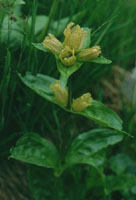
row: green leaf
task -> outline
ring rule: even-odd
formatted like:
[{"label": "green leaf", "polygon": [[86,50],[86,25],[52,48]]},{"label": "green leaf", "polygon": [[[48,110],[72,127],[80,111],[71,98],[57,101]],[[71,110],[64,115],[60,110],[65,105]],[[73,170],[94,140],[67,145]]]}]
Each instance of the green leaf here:
[{"label": "green leaf", "polygon": [[123,139],[123,134],[120,134],[113,130],[103,129],[94,129],[96,130],[89,131],[85,133],[78,135],[74,140],[66,156],[66,161],[67,165],[75,164],[80,163],[89,164],[95,167],[101,165],[103,162],[103,157],[95,153],[97,153],[104,148],[106,148],[110,145],[113,145],[119,142]]},{"label": "green leaf", "polygon": [[[115,112],[106,107],[105,105],[100,102],[93,100],[93,101],[92,105],[85,109],[84,111],[80,112],[75,112],[71,110],[66,109],[63,105],[57,103],[49,84],[57,82],[55,81],[57,80],[53,78],[42,74],[33,75],[29,72],[28,71],[24,77],[23,78],[20,74],[19,76],[20,78],[24,83],[26,85],[38,94],[49,101],[53,103],[58,105],[67,111],[75,114],[79,114],[89,119],[93,120],[102,125],[121,131],[122,129],[122,121]],[[66,82],[66,79],[64,79],[63,85],[64,84],[65,86]],[[62,76],[62,78],[64,78],[66,77]],[[60,80],[63,81],[63,79]]]},{"label": "green leaf", "polygon": [[16,147],[11,148],[11,155],[10,157],[21,161],[36,165],[41,166],[48,168],[56,168],[59,160],[59,156],[56,148],[51,142],[47,140],[42,138],[37,134],[31,133],[27,133],[29,134],[26,134],[17,141]]},{"label": "green leaf", "polygon": [[73,113],[82,115],[87,118],[95,121],[102,125],[121,131],[122,129],[122,121],[116,113],[110,109],[100,102],[95,100],[93,100],[93,102],[91,106],[87,107],[84,111],[80,112],[75,112]]},{"label": "green leaf", "polygon": [[64,105],[58,103],[55,98],[53,92],[50,87],[51,82],[52,83],[55,83],[56,81],[57,80],[49,76],[40,74],[34,75],[33,75],[29,72],[28,71],[24,77],[19,74],[19,77],[26,86],[27,86],[39,95],[49,101],[55,104],[56,104],[67,111],[70,111],[68,110],[64,107]]},{"label": "green leaf", "polygon": [[68,67],[62,64],[57,54],[56,56],[57,66],[59,73],[60,71],[61,76],[60,78],[61,86],[64,87],[66,86],[68,79],[72,74],[80,68],[82,64],[81,62],[77,62],[72,66]]},{"label": "green leaf", "polygon": [[111,64],[112,62],[113,61],[109,60],[102,56],[98,57],[95,58],[90,60],[91,61],[86,61],[88,62],[92,62],[102,64]]},{"label": "green leaf", "polygon": [[84,29],[87,33],[86,37],[84,41],[83,48],[84,49],[88,48],[91,42],[91,29],[87,28],[84,28]]},{"label": "green leaf", "polygon": [[34,75],[33,75],[29,72],[28,71],[24,77],[22,77],[20,73],[19,75],[20,79],[24,82],[23,83],[34,91],[41,96],[51,102],[57,104],[52,91],[50,87],[51,82],[52,83],[55,83],[56,81],[57,80],[53,78],[45,75],[40,74]]},{"label": "green leaf", "polygon": [[48,49],[44,47],[42,43],[32,43],[33,46],[38,49],[45,52],[49,52],[49,50]]}]

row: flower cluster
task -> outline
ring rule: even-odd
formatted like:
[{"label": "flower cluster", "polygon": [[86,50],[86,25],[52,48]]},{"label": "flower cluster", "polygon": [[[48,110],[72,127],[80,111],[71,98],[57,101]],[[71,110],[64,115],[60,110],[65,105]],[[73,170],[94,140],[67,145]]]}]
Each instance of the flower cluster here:
[{"label": "flower cluster", "polygon": [[[60,82],[58,79],[56,82],[51,84],[50,87],[52,90],[54,94],[55,98],[57,102],[58,103],[64,105],[62,106],[67,106],[68,102],[68,93],[66,88],[62,88],[60,84]],[[71,107],[74,112],[81,112],[85,110],[88,106],[92,105],[92,98],[90,93],[85,93],[87,94],[84,94],[80,97],[74,100],[73,101]]]},{"label": "flower cluster", "polygon": [[52,83],[50,86],[51,90],[52,89],[57,102],[65,106],[67,105],[68,101],[68,93],[66,88],[62,88],[60,85],[59,79],[58,81],[57,79],[56,83]]},{"label": "flower cluster", "polygon": [[53,53],[59,55],[59,58],[64,65],[68,67],[73,65],[77,62],[75,61],[81,61],[85,62],[90,60],[99,56],[101,52],[100,46],[95,46],[91,48],[84,49],[84,42],[87,36],[87,32],[82,28],[78,25],[76,25],[72,22],[70,22],[67,27],[64,31],[64,37],[65,35],[64,43],[62,43],[57,39],[56,39],[54,35],[50,34],[47,36],[43,42],[43,46]]},{"label": "flower cluster", "polygon": [[86,93],[84,94],[80,97],[74,100],[73,99],[72,107],[73,111],[77,112],[81,112],[85,110],[87,107],[92,105],[92,98],[90,93]]},{"label": "flower cluster", "polygon": [[[85,62],[90,61],[90,60],[99,56],[101,52],[100,46],[94,46],[91,48],[85,48],[84,42],[85,42],[87,35],[87,31],[83,28],[82,28],[78,25],[76,25],[72,22],[70,22],[64,31],[64,37],[65,35],[64,43],[61,43],[54,35],[50,34],[48,35],[42,43],[44,47],[48,49],[51,52],[56,55],[59,55],[56,57],[60,60],[64,67],[68,67],[73,66],[78,62]],[[67,106],[68,102],[68,92],[66,87],[62,87],[59,80],[55,81],[57,82],[51,84],[50,87],[52,90],[57,103],[58,103],[64,106]],[[92,98],[90,93],[85,93],[87,94],[84,94],[80,97],[72,101],[71,108],[74,112],[80,112],[84,111],[87,107],[92,105]]]}]

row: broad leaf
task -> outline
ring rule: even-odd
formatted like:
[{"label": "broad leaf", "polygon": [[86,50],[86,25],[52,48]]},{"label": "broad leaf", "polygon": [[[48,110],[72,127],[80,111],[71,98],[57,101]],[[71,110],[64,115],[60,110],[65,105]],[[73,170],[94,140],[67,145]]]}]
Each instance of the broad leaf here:
[{"label": "broad leaf", "polygon": [[120,131],[121,129],[122,131],[122,121],[116,113],[110,109],[100,102],[95,100],[94,99],[92,105],[87,108],[82,112],[75,112],[76,114],[80,114],[87,118],[95,121],[107,127],[113,128]]},{"label": "broad leaf", "polygon": [[48,49],[44,47],[42,43],[32,43],[33,46],[38,49],[45,52],[49,52],[49,50]]},{"label": "broad leaf", "polygon": [[86,61],[88,62],[92,62],[102,64],[111,64],[112,62],[113,61],[109,60],[102,56],[98,57],[95,58],[90,60],[91,61]]},{"label": "broad leaf", "polygon": [[[48,76],[39,74],[35,75],[32,75],[32,74],[28,72],[23,78],[20,74],[19,76],[24,83],[26,85],[38,94],[49,101],[53,103],[58,105],[67,111],[75,114],[79,114],[87,118],[95,121],[104,126],[112,128],[120,131],[121,129],[122,131],[122,121],[115,112],[106,107],[105,105],[97,101],[93,100],[93,101],[92,105],[85,109],[84,111],[80,112],[75,112],[71,110],[69,110],[62,105],[56,102],[56,100],[50,87],[51,82],[52,83],[55,83],[56,79],[53,78]],[[63,81],[62,84],[65,84],[65,80],[61,79]]]},{"label": "broad leaf", "polygon": [[26,85],[38,94],[49,101],[51,101],[51,102],[56,104],[56,101],[53,95],[53,93],[50,87],[50,86],[51,83],[55,83],[56,79],[53,78],[45,75],[40,74],[34,75],[33,75],[29,72],[28,71],[24,77],[23,77],[19,74],[20,79],[22,80],[25,85]]},{"label": "broad leaf", "polygon": [[113,145],[119,142],[123,139],[123,134],[120,134],[113,130],[103,129],[94,129],[96,130],[89,131],[85,133],[78,135],[72,143],[72,144],[66,156],[66,161],[67,165],[70,165],[78,163],[82,163],[89,164],[95,167],[101,165],[103,161],[103,158],[96,154],[97,153],[104,148],[106,148],[111,145]]},{"label": "broad leaf", "polygon": [[30,133],[26,134],[21,138],[17,141],[16,147],[11,148],[11,155],[10,157],[21,161],[41,166],[48,168],[56,168],[59,161],[59,156],[56,147],[49,141],[45,139],[40,137],[38,134],[33,133]]}]

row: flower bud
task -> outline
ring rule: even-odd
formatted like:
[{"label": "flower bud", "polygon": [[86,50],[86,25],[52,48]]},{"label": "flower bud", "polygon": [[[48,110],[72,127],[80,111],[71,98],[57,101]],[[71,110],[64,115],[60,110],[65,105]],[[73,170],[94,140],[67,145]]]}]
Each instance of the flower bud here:
[{"label": "flower bud", "polygon": [[86,49],[80,50],[80,51],[77,55],[77,56],[79,59],[80,60],[84,61],[88,61],[99,56],[101,52],[100,46],[94,46],[94,47]]},{"label": "flower bud", "polygon": [[76,61],[76,58],[74,54],[74,50],[71,50],[67,45],[61,52],[59,56],[59,57],[61,61],[65,66],[69,66],[73,65]]},{"label": "flower bud", "polygon": [[64,42],[65,46],[69,46],[71,48],[69,49],[74,49],[76,51],[82,48],[83,44],[84,41],[87,34],[86,30],[85,32],[83,28],[79,28],[81,27],[78,25],[74,26],[76,25],[72,22],[70,22],[67,27],[64,31],[65,38]]},{"label": "flower bud", "polygon": [[81,112],[85,110],[88,106],[92,105],[92,98],[90,93],[85,93],[87,94],[84,94],[80,97],[74,100],[73,99],[72,107],[73,111],[77,112]]},{"label": "flower bud", "polygon": [[50,86],[51,90],[52,89],[57,102],[60,104],[64,104],[62,105],[66,106],[68,102],[68,93],[66,89],[67,88],[62,88],[60,84],[59,80],[57,80],[56,83],[52,83]]},{"label": "flower bud", "polygon": [[51,34],[49,34],[42,43],[44,47],[45,47],[51,51],[53,53],[58,53],[59,54],[61,52],[63,44],[62,46],[62,43],[58,40],[57,40],[55,36]]}]

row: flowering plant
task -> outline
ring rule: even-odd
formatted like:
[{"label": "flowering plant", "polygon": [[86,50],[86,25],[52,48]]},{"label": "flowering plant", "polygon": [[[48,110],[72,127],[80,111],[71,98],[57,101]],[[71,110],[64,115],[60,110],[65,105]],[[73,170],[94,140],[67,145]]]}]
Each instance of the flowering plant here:
[{"label": "flowering plant", "polygon": [[70,96],[70,88],[68,83],[71,75],[81,67],[84,62],[94,62],[102,64],[109,64],[112,62],[101,56],[100,57],[101,51],[100,45],[89,48],[90,42],[90,36],[91,32],[89,28],[80,28],[80,26],[70,22],[64,31],[65,38],[63,43],[56,39],[54,35],[50,34],[46,37],[42,43],[34,43],[33,45],[37,48],[45,52],[50,52],[54,54],[56,59],[57,67],[60,73],[60,76],[57,81],[55,78],[40,74],[33,75],[28,71],[25,76],[19,75],[24,84],[30,88],[35,92],[47,100],[59,106],[66,111],[75,114],[81,115],[96,122],[101,125],[111,129],[95,129],[79,135],[73,140],[64,157],[61,156],[53,143],[46,139],[41,138],[39,135],[31,133],[24,135],[17,143],[16,147],[12,148],[10,157],[29,163],[48,168],[54,168],[54,176],[60,176],[63,172],[66,169],[72,165],[81,163],[90,165],[96,168],[103,178],[101,167],[103,159],[99,153],[100,150],[121,141],[123,138],[122,121],[117,114],[98,101],[94,100],[89,92],[84,94],[76,99]]}]

